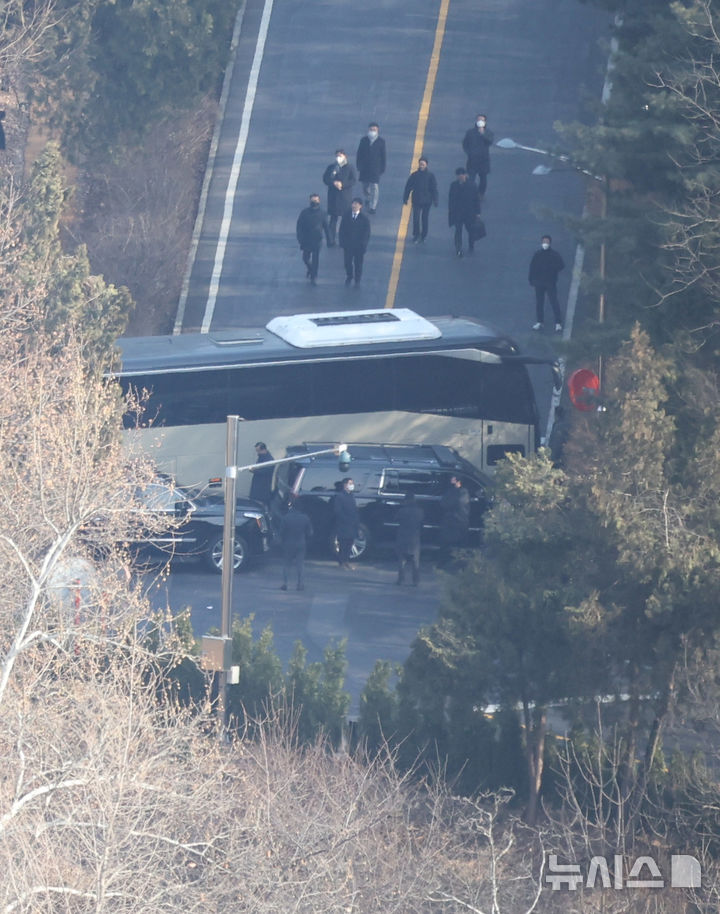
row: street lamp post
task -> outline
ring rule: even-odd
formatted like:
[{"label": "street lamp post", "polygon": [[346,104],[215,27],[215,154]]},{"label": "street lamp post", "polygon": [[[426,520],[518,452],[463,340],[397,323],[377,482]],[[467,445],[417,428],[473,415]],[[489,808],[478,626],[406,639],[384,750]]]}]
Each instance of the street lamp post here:
[{"label": "street lamp post", "polygon": [[[224,518],[221,578],[221,632],[220,637],[223,648],[227,648],[231,640],[231,616],[234,564],[237,477],[239,472],[255,470],[259,467],[263,469],[292,461],[297,457],[287,457],[269,461],[241,466],[237,466],[238,448],[237,429],[241,420],[239,416],[232,415],[227,417],[226,432],[226,465],[224,481]],[[228,659],[230,650],[221,650],[223,667],[220,671],[220,718],[222,722],[221,734],[224,735],[226,719],[230,664]],[[303,458],[332,454],[339,457],[344,454],[349,461],[348,445],[341,443],[329,448],[302,454]]]}]

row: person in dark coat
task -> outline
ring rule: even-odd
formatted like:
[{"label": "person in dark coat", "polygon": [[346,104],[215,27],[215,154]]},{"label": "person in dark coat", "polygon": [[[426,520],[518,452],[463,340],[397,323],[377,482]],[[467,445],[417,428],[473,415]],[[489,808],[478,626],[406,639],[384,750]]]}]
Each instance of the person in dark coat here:
[{"label": "person in dark coat", "polygon": [[470,517],[470,496],[468,490],[462,486],[462,481],[454,475],[450,480],[450,488],[441,500],[441,522],[440,533],[441,549],[440,558],[441,562],[448,562],[451,557],[451,549],[461,545],[466,539],[469,531]]},{"label": "person in dark coat", "polygon": [[270,505],[272,487],[273,467],[266,467],[262,468],[261,465],[274,459],[264,442],[258,442],[254,445],[257,457],[256,464],[257,469],[252,470],[252,478],[249,497],[263,503],[266,507]]},{"label": "person in dark coat", "polygon": [[413,493],[408,493],[405,497],[404,503],[397,513],[396,550],[398,561],[398,577],[396,583],[401,586],[404,582],[405,565],[409,563],[412,569],[412,580],[413,586],[417,586],[419,582],[419,574],[422,526],[424,517],[423,509],[417,504]]},{"label": "person in dark coat", "polygon": [[343,216],[340,226],[339,235],[339,241],[344,253],[344,264],[346,275],[345,285],[350,285],[354,278],[355,286],[359,286],[362,274],[364,257],[371,233],[370,222],[362,211],[362,202],[360,198],[355,198],[352,202],[350,211]]},{"label": "person in dark coat", "polygon": [[288,510],[281,520],[279,533],[283,556],[283,583],[280,588],[284,591],[288,589],[288,581],[292,566],[296,565],[297,577],[297,591],[304,591],[304,567],[307,545],[313,534],[313,528],[309,517],[291,500],[288,505]]},{"label": "person in dark coat", "polygon": [[531,259],[528,277],[530,285],[534,287],[536,298],[536,322],[533,326],[533,330],[542,330],[544,320],[544,302],[546,294],[552,308],[555,321],[555,330],[560,333],[563,328],[562,316],[558,300],[557,283],[559,274],[564,268],[565,264],[560,254],[552,248],[552,240],[550,235],[544,235],[541,240],[541,248],[536,251]]},{"label": "person in dark coat", "polygon": [[459,167],[456,171],[456,180],[451,183],[449,192],[448,215],[449,225],[455,228],[454,242],[457,256],[463,257],[463,226],[468,234],[468,252],[472,253],[474,249],[474,233],[476,222],[481,210],[480,197],[474,182],[470,181],[465,168]]},{"label": "person in dark coat", "polygon": [[412,195],[413,240],[414,244],[423,243],[428,233],[429,213],[431,205],[438,206],[438,191],[436,178],[433,173],[428,170],[428,161],[426,157],[421,156],[418,163],[418,169],[409,176],[406,183],[403,196],[403,203],[407,204]]},{"label": "person in dark coat", "polygon": [[347,570],[351,570],[350,557],[353,544],[359,533],[360,524],[358,508],[353,494],[354,490],[354,481],[350,478],[345,478],[342,482],[340,489],[334,497],[333,505],[336,533],[339,545],[338,560],[339,566]]},{"label": "person in dark coat", "polygon": [[380,179],[386,168],[386,146],[384,138],[379,136],[379,125],[373,121],[368,127],[367,135],[360,140],[356,156],[356,164],[359,175],[359,180],[362,184],[365,198],[365,204],[370,214],[376,213],[379,196],[379,185]]},{"label": "person in dark coat", "polygon": [[316,284],[319,265],[319,252],[324,234],[327,243],[329,239],[329,232],[327,215],[320,205],[320,195],[315,193],[310,195],[309,206],[302,210],[298,218],[296,228],[296,235],[302,254],[302,258],[306,268],[306,274],[312,285]]},{"label": "person in dark coat", "polygon": [[476,174],[478,178],[478,189],[481,197],[485,195],[487,184],[487,176],[490,171],[490,159],[489,150],[494,140],[494,133],[487,128],[487,117],[483,114],[477,114],[475,125],[467,131],[462,141],[462,145],[467,157],[466,167],[471,181],[474,185]]},{"label": "person in dark coat", "polygon": [[352,197],[352,188],[356,180],[355,170],[349,163],[344,150],[340,149],[336,151],[335,161],[326,168],[323,177],[323,182],[328,188],[327,212],[329,217],[329,235],[328,246],[333,247],[336,242],[336,233],[338,220],[350,209]]}]

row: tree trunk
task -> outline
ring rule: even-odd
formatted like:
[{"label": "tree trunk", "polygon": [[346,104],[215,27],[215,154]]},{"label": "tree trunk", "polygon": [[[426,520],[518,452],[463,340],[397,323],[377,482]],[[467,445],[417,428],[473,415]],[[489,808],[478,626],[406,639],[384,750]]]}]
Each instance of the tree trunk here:
[{"label": "tree trunk", "polygon": [[535,710],[534,714],[530,713],[528,706],[524,703],[524,712],[526,728],[526,758],[528,774],[528,798],[524,818],[528,825],[534,826],[537,818],[539,798],[542,782],[544,763],[544,749],[547,727],[547,714],[544,708]]}]

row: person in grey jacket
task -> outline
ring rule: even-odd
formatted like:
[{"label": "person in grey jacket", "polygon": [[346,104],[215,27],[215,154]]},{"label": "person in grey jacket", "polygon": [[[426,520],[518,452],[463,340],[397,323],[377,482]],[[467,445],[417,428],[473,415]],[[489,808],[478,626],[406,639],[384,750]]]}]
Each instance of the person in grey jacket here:
[{"label": "person in grey jacket", "polygon": [[403,504],[396,516],[397,526],[395,547],[398,561],[398,577],[396,583],[401,586],[404,582],[405,568],[409,563],[412,570],[412,582],[414,587],[419,584],[420,564],[421,536],[424,513],[421,507],[417,504],[414,493],[408,493],[405,497]]},{"label": "person in grey jacket", "polygon": [[292,566],[296,565],[297,575],[297,591],[304,591],[304,567],[307,545],[313,534],[312,524],[308,516],[290,500],[287,512],[283,517],[280,526],[280,538],[283,555],[283,583],[280,588],[285,591],[288,589],[288,580]]},{"label": "person in grey jacket", "polygon": [[315,193],[310,195],[309,206],[302,210],[298,218],[296,226],[296,235],[302,254],[302,258],[306,268],[306,274],[312,285],[316,284],[319,265],[319,252],[324,234],[327,243],[329,239],[329,233],[327,215],[320,205],[320,195]]},{"label": "person in grey jacket", "polygon": [[428,233],[429,213],[431,205],[438,206],[438,191],[436,178],[428,168],[428,159],[423,155],[418,162],[418,169],[409,176],[406,183],[403,196],[403,203],[407,204],[412,195],[413,243],[423,243]]}]

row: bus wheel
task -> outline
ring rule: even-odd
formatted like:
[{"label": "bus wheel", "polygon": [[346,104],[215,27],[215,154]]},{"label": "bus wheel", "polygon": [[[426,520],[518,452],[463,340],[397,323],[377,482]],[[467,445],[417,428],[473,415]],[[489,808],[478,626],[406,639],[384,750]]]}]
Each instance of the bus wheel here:
[{"label": "bus wheel", "polygon": [[[211,539],[204,555],[205,562],[209,570],[213,571],[217,573],[222,573],[223,538],[222,534],[219,534]],[[235,535],[233,569],[236,572],[242,568],[246,567],[248,560],[248,547],[246,541],[240,536]]]},{"label": "bus wheel", "polygon": [[[360,524],[358,535],[354,541],[351,550],[350,556],[352,560],[358,560],[368,556],[371,540],[371,536],[368,529],[364,524]],[[331,543],[332,552],[335,557],[339,554],[339,545],[337,535],[334,533]]]}]

